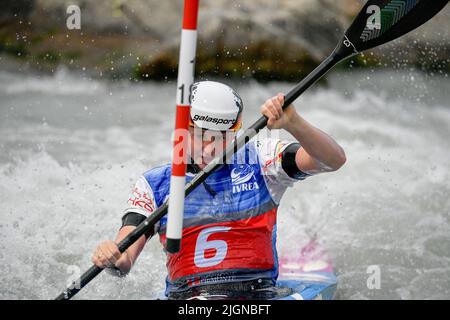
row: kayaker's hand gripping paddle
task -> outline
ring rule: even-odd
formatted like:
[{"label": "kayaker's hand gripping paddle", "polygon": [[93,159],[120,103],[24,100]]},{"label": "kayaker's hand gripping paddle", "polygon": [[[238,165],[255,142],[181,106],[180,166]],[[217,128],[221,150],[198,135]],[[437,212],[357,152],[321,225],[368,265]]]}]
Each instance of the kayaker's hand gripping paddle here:
[{"label": "kayaker's hand gripping paddle", "polygon": [[[331,55],[297,85],[285,96],[284,109],[291,104],[303,93],[340,61],[364,51],[389,42],[417,28],[432,18],[446,6],[450,0],[369,0],[362,9]],[[234,153],[243,146],[267,125],[267,117],[262,117],[251,126],[231,145],[225,151],[222,155],[216,158],[192,179],[185,187],[185,196],[187,196],[212,173],[224,163],[231,159]],[[118,244],[119,251],[123,252],[158,222],[167,213],[168,200],[156,210],[132,232]],[[58,300],[67,300],[71,298],[103,270],[94,265],[82,275],[82,276],[56,298]]]}]

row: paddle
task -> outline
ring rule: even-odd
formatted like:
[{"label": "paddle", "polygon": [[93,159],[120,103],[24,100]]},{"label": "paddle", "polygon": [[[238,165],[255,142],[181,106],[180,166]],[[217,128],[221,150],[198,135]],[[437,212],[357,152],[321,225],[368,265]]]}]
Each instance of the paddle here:
[{"label": "paddle", "polygon": [[[369,0],[354,21],[332,54],[288,93],[285,97],[284,109],[289,105],[328,71],[339,62],[362,51],[370,49],[395,39],[409,32],[433,18],[450,0]],[[211,174],[237,152],[245,144],[267,125],[267,117],[261,117],[232,144],[225,151],[221,156],[216,158],[200,172],[185,186],[185,197],[189,194]],[[132,232],[118,244],[119,251],[123,252],[151,228],[167,213],[168,200],[156,210]],[[103,270],[94,265],[67,289],[55,299],[59,300],[66,300],[71,298]]]}]

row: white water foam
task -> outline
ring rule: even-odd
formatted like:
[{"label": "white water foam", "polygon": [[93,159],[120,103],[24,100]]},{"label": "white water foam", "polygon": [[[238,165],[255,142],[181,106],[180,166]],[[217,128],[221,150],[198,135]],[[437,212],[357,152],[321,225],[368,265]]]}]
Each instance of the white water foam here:
[{"label": "white water foam", "polygon": [[[280,208],[278,229],[280,254],[300,249],[309,236],[316,236],[334,259],[339,281],[338,299],[450,298],[450,229],[449,140],[450,116],[448,80],[435,81],[440,87],[434,99],[417,99],[405,89],[398,95],[383,81],[391,78],[391,74],[378,74],[379,81],[370,86],[362,79],[357,90],[345,84],[346,74],[331,77],[330,87],[313,90],[296,101],[296,108],[308,121],[330,134],[344,147],[348,160],[345,166],[338,172],[311,177],[287,192]],[[59,80],[50,79],[42,90],[35,85],[17,86],[0,92],[0,201],[1,205],[0,244],[1,299],[47,299],[55,297],[65,287],[69,266],[76,265],[84,272],[90,265],[90,255],[101,240],[113,238],[118,228],[129,190],[137,177],[148,168],[167,162],[170,158],[170,134],[173,124],[174,84],[144,84],[134,85],[99,82],[96,90],[59,91]],[[148,244],[131,274],[122,280],[102,274],[78,294],[77,299],[152,299],[164,288],[165,259],[157,240],[153,239]],[[248,83],[234,85],[243,96],[246,109],[244,116],[247,126],[258,117],[257,108],[267,97],[280,91],[287,92],[291,85],[276,83],[266,85]],[[367,289],[367,268],[371,265],[379,265],[381,272],[381,290]],[[60,74],[66,87],[82,88],[86,80],[70,74]],[[11,76],[0,73],[0,88],[11,82]],[[13,75],[26,83],[41,80]],[[425,80],[410,89],[427,88]]]}]

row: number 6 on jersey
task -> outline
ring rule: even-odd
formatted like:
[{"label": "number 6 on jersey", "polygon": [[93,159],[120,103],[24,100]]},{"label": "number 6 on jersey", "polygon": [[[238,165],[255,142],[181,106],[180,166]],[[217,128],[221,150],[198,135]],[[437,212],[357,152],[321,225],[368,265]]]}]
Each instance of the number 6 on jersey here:
[{"label": "number 6 on jersey", "polygon": [[[220,264],[225,258],[228,250],[228,246],[226,242],[222,240],[214,240],[208,241],[208,238],[211,234],[221,232],[227,232],[232,228],[228,227],[219,226],[215,227],[207,228],[201,231],[197,239],[196,244],[195,251],[194,262],[196,266],[202,268],[211,267]],[[205,256],[206,250],[215,250],[214,256],[206,258]]]}]

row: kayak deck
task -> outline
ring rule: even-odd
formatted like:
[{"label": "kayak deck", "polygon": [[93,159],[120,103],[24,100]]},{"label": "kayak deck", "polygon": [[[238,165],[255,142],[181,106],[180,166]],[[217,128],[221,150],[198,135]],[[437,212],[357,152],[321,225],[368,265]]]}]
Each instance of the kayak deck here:
[{"label": "kayak deck", "polygon": [[337,289],[337,279],[332,266],[331,260],[323,248],[320,247],[316,241],[312,240],[303,248],[298,256],[292,256],[280,258],[279,275],[278,280],[276,285],[282,287],[288,287],[293,289],[295,293],[291,295],[277,300],[333,300]]},{"label": "kayak deck", "polygon": [[[254,295],[246,299],[253,300],[333,300],[337,289],[337,279],[332,266],[331,260],[324,249],[315,241],[311,240],[297,255],[291,255],[288,257],[283,257],[279,259],[279,275],[275,286],[280,290],[262,290],[260,296]],[[186,300],[235,300],[227,296],[215,295],[203,295],[201,296],[194,296]],[[157,299],[166,300],[167,298],[162,291]]]}]

